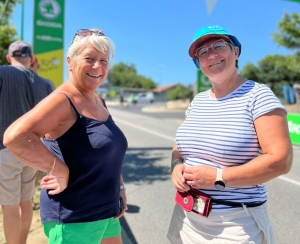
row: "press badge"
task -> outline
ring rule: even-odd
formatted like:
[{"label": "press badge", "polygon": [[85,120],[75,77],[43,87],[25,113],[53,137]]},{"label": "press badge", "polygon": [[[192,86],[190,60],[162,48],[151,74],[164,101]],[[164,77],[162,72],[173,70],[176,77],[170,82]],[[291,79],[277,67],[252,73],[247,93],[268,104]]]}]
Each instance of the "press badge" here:
[{"label": "press badge", "polygon": [[205,208],[205,202],[200,198],[194,198],[194,203],[193,210],[194,210],[200,213],[203,213]]},{"label": "press badge", "polygon": [[181,192],[177,191],[176,194],[175,199],[176,203],[186,211],[189,212],[193,212],[205,217],[208,217],[212,207],[212,201],[210,196],[198,190],[194,189],[190,189],[189,191],[185,192]]}]

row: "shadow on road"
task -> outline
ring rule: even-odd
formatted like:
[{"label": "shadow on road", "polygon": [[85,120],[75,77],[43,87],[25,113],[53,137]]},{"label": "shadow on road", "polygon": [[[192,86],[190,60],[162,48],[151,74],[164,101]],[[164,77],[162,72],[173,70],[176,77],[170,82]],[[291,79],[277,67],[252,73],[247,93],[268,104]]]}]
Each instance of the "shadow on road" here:
[{"label": "shadow on road", "polygon": [[[150,184],[156,181],[164,181],[170,179],[170,166],[162,165],[162,161],[170,158],[171,154],[172,148],[169,147],[165,148],[129,148],[126,153],[123,166],[122,173],[123,178],[125,182],[129,183],[130,182],[135,182],[135,184],[146,183]],[[166,155],[166,151],[168,152]]]},{"label": "shadow on road", "polygon": [[[170,165],[165,163],[166,160],[170,161],[172,149],[171,147],[163,147],[155,148],[151,147],[143,148],[128,148],[124,160],[122,172],[122,176],[125,183],[134,183],[135,185],[144,184],[151,184],[156,181],[165,181],[170,179]],[[126,220],[126,217],[121,217],[120,222],[122,227],[132,244],[138,244],[131,229]],[[127,212],[132,213],[137,213],[141,210],[139,206],[129,204]]]},{"label": "shadow on road", "polygon": [[140,207],[136,205],[129,204],[127,205],[128,209],[126,212],[131,213],[139,213],[139,211]]},{"label": "shadow on road", "polygon": [[[125,231],[127,236],[131,243],[129,244],[138,244],[126,220],[125,217],[121,217],[123,218],[120,218],[120,223],[124,231]],[[125,242],[124,244],[126,244]]]}]

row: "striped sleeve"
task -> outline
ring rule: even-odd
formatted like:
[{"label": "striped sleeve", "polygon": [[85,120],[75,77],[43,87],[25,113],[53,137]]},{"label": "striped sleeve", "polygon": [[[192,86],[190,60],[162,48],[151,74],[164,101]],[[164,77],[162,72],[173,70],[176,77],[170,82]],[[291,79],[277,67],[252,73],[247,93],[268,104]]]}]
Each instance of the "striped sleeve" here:
[{"label": "striped sleeve", "polygon": [[270,88],[265,85],[261,84],[260,84],[256,86],[256,88],[253,100],[251,105],[250,105],[253,117],[253,121],[255,120],[262,115],[272,111],[276,109],[283,109],[287,114],[287,112],[286,108],[282,105],[280,101],[274,94],[271,90]]}]

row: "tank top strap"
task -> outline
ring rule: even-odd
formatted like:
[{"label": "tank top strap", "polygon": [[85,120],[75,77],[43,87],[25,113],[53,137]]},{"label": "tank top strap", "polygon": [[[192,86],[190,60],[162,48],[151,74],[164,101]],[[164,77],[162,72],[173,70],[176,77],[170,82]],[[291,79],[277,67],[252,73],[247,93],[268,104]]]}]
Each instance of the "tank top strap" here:
[{"label": "tank top strap", "polygon": [[72,101],[69,97],[68,95],[67,95],[63,92],[58,92],[61,93],[66,96],[66,97],[69,101],[70,103],[77,115],[79,118],[80,115]]},{"label": "tank top strap", "polygon": [[100,98],[105,108],[107,109],[107,107],[104,99],[102,98]]}]

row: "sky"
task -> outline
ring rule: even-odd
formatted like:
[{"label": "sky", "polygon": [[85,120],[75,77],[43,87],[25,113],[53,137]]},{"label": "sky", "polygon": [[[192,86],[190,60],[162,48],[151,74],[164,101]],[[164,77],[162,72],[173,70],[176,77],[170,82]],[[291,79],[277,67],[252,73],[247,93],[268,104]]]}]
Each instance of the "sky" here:
[{"label": "sky", "polygon": [[[189,85],[195,83],[197,78],[197,70],[188,54],[188,50],[191,44],[196,31],[207,25],[218,25],[228,30],[230,34],[236,36],[242,45],[242,51],[239,61],[240,70],[249,62],[257,65],[258,61],[271,54],[292,54],[293,52],[283,47],[279,47],[273,40],[271,34],[278,30],[278,24],[286,13],[300,12],[300,3],[280,0],[218,0],[211,13],[208,12],[205,0],[110,0],[106,1],[96,0],[65,0],[64,52],[65,56],[71,41],[76,31],[83,28],[101,28],[113,42],[115,46],[115,56],[112,65],[122,62],[135,65],[138,74],[150,78],[160,86],[180,83],[184,85]],[[24,0],[24,41],[33,44],[33,12],[34,0]],[[21,5],[17,5],[11,19],[11,23],[17,30],[20,37],[21,34]],[[64,80],[67,80],[67,69],[65,61],[64,68]]]}]

